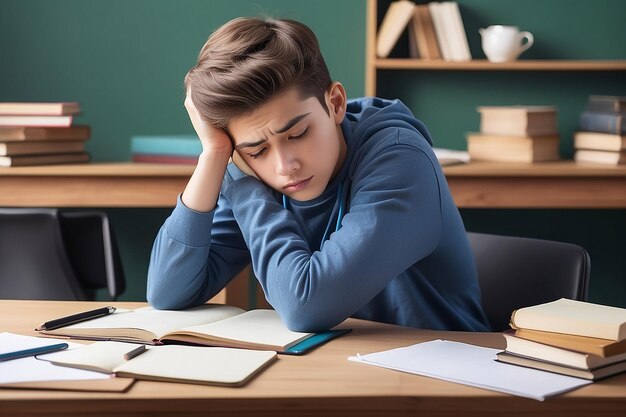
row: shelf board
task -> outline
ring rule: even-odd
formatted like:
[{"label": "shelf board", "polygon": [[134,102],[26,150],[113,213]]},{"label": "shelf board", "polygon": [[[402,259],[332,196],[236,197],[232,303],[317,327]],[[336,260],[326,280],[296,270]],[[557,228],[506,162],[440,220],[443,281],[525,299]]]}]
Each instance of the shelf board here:
[{"label": "shelf board", "polygon": [[400,70],[466,70],[489,71],[594,71],[626,71],[626,60],[520,60],[512,62],[502,63],[492,63],[486,60],[474,60],[466,62],[449,62],[441,60],[428,60],[401,58],[393,59],[376,59],[374,62],[375,67],[379,69]]}]

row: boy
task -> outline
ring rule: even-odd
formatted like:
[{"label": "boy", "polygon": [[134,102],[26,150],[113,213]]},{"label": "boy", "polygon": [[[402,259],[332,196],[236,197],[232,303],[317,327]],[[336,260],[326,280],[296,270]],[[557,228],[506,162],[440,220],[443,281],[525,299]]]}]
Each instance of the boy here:
[{"label": "boy", "polygon": [[204,303],[218,292],[250,261],[267,299],[291,330],[308,332],[328,329],[351,316],[413,327],[454,330],[484,331],[489,329],[481,305],[474,263],[462,222],[432,148],[432,141],[426,128],[401,102],[371,98],[348,101],[342,84],[331,80],[316,38],[309,28],[295,21],[239,18],[229,22],[212,34],[200,52],[198,63],[187,73],[185,106],[204,148],[196,168],[175,209],[161,229],[154,244],[148,276],[148,301],[158,309],[181,309]]}]

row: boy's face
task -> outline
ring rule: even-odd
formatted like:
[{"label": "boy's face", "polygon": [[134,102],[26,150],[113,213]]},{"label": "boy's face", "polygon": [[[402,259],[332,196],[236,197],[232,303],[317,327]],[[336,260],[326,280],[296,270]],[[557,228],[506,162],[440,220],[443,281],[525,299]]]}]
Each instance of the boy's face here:
[{"label": "boy's face", "polygon": [[345,158],[346,146],[340,124],[345,114],[346,99],[343,87],[338,83],[333,83],[324,96],[330,113],[329,115],[315,96],[303,100],[299,91],[293,88],[263,104],[250,114],[230,120],[229,131],[234,142],[236,151],[263,182],[290,198],[299,201],[311,200],[322,194],[329,182],[339,171]]}]

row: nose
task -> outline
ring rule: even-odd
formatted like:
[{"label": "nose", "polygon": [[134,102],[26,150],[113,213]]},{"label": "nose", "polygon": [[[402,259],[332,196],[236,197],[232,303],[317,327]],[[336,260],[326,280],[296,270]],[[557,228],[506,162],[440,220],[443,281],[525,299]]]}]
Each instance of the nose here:
[{"label": "nose", "polygon": [[276,152],[276,172],[278,175],[285,176],[290,175],[300,169],[300,165],[299,160],[297,156],[293,151],[286,149],[281,149]]}]

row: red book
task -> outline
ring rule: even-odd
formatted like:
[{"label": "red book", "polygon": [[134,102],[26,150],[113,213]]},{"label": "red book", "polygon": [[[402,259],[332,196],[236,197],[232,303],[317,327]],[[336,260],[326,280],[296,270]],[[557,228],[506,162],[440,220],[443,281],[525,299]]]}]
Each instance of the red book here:
[{"label": "red book", "polygon": [[176,164],[181,164],[196,165],[198,161],[198,157],[188,157],[180,156],[160,155],[135,154],[133,154],[132,157],[133,162],[146,163]]}]

